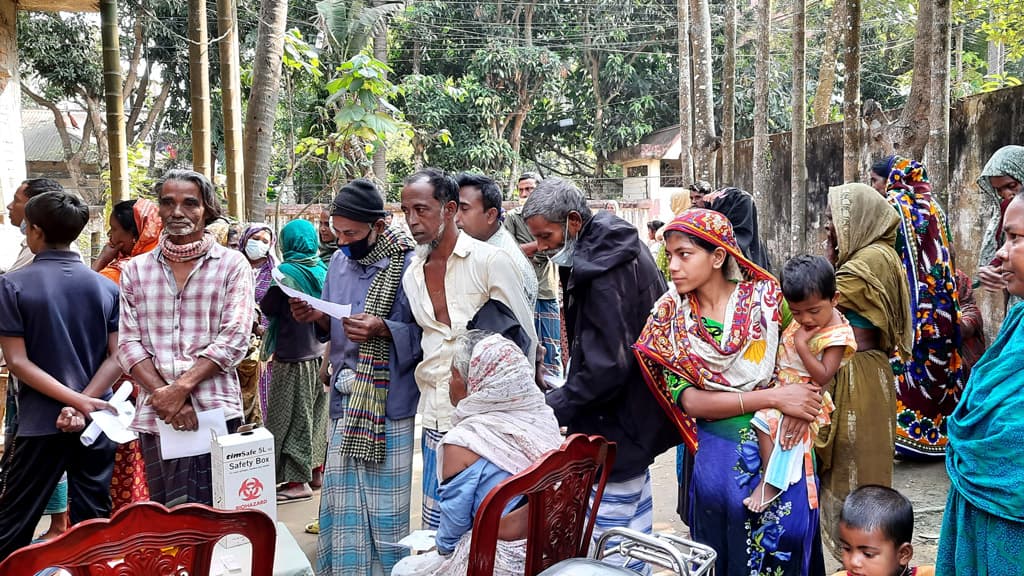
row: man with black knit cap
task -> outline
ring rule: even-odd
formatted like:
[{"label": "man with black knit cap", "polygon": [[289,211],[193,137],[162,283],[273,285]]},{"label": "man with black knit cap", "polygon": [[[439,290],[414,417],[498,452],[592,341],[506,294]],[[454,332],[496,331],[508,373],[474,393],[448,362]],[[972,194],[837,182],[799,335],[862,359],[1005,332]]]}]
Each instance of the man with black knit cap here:
[{"label": "man with black knit cap", "polygon": [[389,574],[394,564],[405,554],[399,546],[378,546],[382,542],[396,542],[408,534],[412,477],[414,419],[420,394],[413,373],[422,356],[420,346],[421,331],[414,319],[401,283],[415,244],[400,228],[386,226],[383,197],[372,182],[358,178],[342,188],[329,208],[330,223],[340,248],[332,257],[322,294],[324,300],[352,306],[352,316],[343,320],[331,319],[297,298],[290,302],[296,320],[316,323],[318,333],[330,346],[331,379],[330,412],[332,423],[321,497],[317,575]]}]

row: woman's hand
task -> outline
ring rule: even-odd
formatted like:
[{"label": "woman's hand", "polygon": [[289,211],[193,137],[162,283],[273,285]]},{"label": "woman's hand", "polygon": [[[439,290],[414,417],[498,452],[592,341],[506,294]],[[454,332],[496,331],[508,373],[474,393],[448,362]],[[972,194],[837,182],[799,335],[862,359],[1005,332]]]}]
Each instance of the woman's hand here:
[{"label": "woman's hand", "polygon": [[982,286],[990,291],[998,292],[1004,290],[1006,286],[1006,282],[1001,273],[999,268],[990,265],[988,266],[982,266],[978,268],[978,277]]},{"label": "woman's hand", "polygon": [[119,257],[121,253],[120,246],[114,246],[108,243],[102,249],[96,260],[93,262],[93,270],[100,271],[107,267],[108,265]]},{"label": "woman's hand", "polygon": [[779,430],[781,447],[785,450],[789,450],[800,443],[806,435],[810,426],[810,422],[797,418],[787,418],[782,418],[782,424]]},{"label": "woman's hand", "polygon": [[793,384],[779,387],[773,389],[775,396],[775,407],[787,416],[809,422],[816,418],[822,406],[822,396],[819,388],[809,385]]}]

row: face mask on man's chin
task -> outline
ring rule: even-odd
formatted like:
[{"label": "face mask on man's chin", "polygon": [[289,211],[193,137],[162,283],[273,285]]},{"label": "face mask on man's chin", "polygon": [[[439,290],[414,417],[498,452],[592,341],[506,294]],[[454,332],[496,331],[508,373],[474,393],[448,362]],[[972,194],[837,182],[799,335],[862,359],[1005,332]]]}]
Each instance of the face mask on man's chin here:
[{"label": "face mask on man's chin", "polygon": [[19,225],[19,229],[22,235],[27,235],[28,225],[27,221],[23,218],[21,224]]}]

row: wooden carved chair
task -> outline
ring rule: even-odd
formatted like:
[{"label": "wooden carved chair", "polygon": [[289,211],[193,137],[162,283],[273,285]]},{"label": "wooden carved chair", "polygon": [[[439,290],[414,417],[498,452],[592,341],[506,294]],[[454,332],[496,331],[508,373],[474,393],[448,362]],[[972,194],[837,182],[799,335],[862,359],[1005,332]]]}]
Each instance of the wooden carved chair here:
[{"label": "wooden carved chair", "polygon": [[[501,515],[509,501],[524,494],[528,501],[525,576],[534,576],[553,564],[568,558],[587,556],[599,505],[614,461],[615,445],[602,437],[574,434],[567,439],[559,449],[549,452],[537,463],[499,484],[484,499],[474,519],[468,576],[492,576]],[[591,491],[596,484],[596,492],[591,503]]]},{"label": "wooden carved chair", "polygon": [[0,576],[31,576],[44,569],[58,567],[74,576],[152,576],[156,575],[205,576],[209,575],[214,545],[227,534],[239,534],[248,538],[252,546],[251,575],[256,576],[272,576],[276,541],[276,526],[269,516],[256,510],[225,511],[198,504],[188,504],[169,509],[157,503],[144,502],[130,505],[118,511],[109,519],[96,519],[83,522],[56,539],[22,548],[0,563]]}]

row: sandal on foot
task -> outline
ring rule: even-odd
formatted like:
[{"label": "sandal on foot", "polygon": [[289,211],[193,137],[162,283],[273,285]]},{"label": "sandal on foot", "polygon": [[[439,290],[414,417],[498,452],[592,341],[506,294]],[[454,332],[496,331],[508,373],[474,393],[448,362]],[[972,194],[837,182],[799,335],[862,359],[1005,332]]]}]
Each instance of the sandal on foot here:
[{"label": "sandal on foot", "polygon": [[305,525],[304,530],[307,533],[317,535],[321,532],[320,531],[319,520],[316,520]]},{"label": "sandal on foot", "polygon": [[282,504],[307,501],[312,500],[312,494],[290,494],[282,492],[277,492],[277,503]]}]

